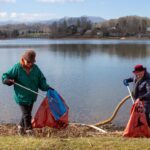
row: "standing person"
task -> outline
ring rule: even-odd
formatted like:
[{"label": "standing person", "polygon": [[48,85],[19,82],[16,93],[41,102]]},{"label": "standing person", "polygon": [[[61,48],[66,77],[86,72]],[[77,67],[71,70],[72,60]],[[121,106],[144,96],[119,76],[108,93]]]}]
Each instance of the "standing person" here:
[{"label": "standing person", "polygon": [[32,128],[31,122],[32,116],[31,116],[33,105],[37,98],[37,94],[35,94],[20,87],[15,84],[15,82],[20,84],[34,91],[38,92],[38,89],[41,89],[43,91],[47,91],[49,88],[53,90],[48,84],[47,85],[46,79],[43,74],[39,68],[35,63],[36,59],[35,61],[36,54],[35,51],[31,50],[26,50],[24,54],[22,56],[20,62],[19,62],[12,67],[12,68],[2,75],[2,82],[7,85],[9,86],[14,85],[14,98],[16,102],[20,107],[20,109],[22,113],[22,117],[18,126],[18,130],[19,134],[29,134],[29,135],[33,133]]},{"label": "standing person", "polygon": [[133,82],[133,90],[132,94],[135,100],[139,98],[142,101],[144,101],[145,114],[146,116],[147,122],[150,128],[150,75],[147,71],[147,69],[140,64],[139,64],[135,66],[133,72],[135,76],[132,78],[124,79],[123,83],[124,83],[125,86],[129,86],[129,83],[132,82]]}]

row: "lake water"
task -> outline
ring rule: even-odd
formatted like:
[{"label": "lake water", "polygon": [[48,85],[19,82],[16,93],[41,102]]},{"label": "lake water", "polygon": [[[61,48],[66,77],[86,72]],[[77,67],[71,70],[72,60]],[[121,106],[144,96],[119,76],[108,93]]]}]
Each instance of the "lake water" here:
[{"label": "lake water", "polygon": [[[19,61],[22,54],[25,50],[31,48],[35,50],[37,54],[36,63],[41,69],[47,79],[48,83],[54,88],[63,96],[70,108],[70,113],[69,117],[71,122],[94,123],[104,120],[111,116],[112,113],[117,105],[128,93],[127,88],[122,84],[123,79],[132,76],[133,66],[140,63],[147,67],[148,71],[150,71],[150,40],[79,40],[58,40],[36,39],[15,39],[13,40],[0,40],[0,76],[16,63]],[[0,123],[15,123],[19,121],[21,115],[19,108],[13,100],[13,87],[6,86],[0,83]],[[113,123],[120,125],[125,125],[129,117],[129,113],[132,103],[130,99],[123,105]],[[42,101],[42,97],[39,97],[34,107],[33,114],[34,115],[38,107]],[[46,93],[39,91],[43,94],[47,94]]]}]

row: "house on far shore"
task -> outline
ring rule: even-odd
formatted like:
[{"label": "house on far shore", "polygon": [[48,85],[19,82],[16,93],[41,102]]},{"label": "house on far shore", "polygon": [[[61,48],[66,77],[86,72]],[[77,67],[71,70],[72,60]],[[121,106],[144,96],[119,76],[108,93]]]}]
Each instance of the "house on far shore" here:
[{"label": "house on far shore", "polygon": [[149,33],[150,33],[150,26],[147,26],[146,28],[146,32]]},{"label": "house on far shore", "polygon": [[97,31],[97,36],[98,38],[102,38],[104,36],[103,31]]},{"label": "house on far shore", "polygon": [[146,37],[150,37],[150,26],[147,26],[146,29],[146,33],[142,36]]},{"label": "house on far shore", "polygon": [[85,32],[83,36],[86,37],[91,37],[93,33],[92,30],[89,30],[85,31]]},{"label": "house on far shore", "polygon": [[111,27],[110,27],[107,29],[110,37],[122,37],[122,36],[117,27],[115,26]]},{"label": "house on far shore", "polygon": [[71,25],[67,27],[66,31],[68,35],[71,35],[77,33],[77,26],[75,25]]}]

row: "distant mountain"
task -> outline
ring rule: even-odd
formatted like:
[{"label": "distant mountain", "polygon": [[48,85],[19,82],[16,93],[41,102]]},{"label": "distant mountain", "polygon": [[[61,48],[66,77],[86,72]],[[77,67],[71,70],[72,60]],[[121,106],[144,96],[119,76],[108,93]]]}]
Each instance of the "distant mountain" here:
[{"label": "distant mountain", "polygon": [[60,20],[58,19],[59,20],[55,19],[51,19],[49,20],[35,21],[25,22],[26,25],[41,24],[44,24],[49,25],[56,21]]},{"label": "distant mountain", "polygon": [[23,24],[29,25],[38,24],[45,24],[49,25],[56,21],[59,22],[64,22],[66,20],[68,22],[70,22],[70,24],[76,23],[78,19],[81,19],[82,17],[86,17],[87,19],[93,23],[100,23],[106,21],[105,19],[100,17],[86,16],[83,16],[79,17],[66,17],[58,19],[53,19],[41,21],[30,21],[26,22],[22,21],[18,22],[20,21],[15,21],[11,20],[7,21],[0,21],[0,25],[6,25],[10,24],[8,25]]},{"label": "distant mountain", "polygon": [[80,20],[85,17],[86,19],[87,17],[87,20],[91,21],[93,23],[100,23],[106,21],[105,19],[100,17],[86,16],[83,16],[79,17],[65,17],[58,20],[57,21],[61,22],[59,23],[66,21],[67,21],[67,23],[71,24],[69,25],[73,24],[76,24],[78,20]]},{"label": "distant mountain", "polygon": [[11,25],[15,24],[19,24],[23,22],[12,21],[14,20],[9,20],[7,21],[0,21],[0,25],[6,25],[10,24]]},{"label": "distant mountain", "polygon": [[27,25],[31,24],[29,25],[34,24],[38,24],[36,23],[41,24],[45,24],[49,25],[53,23],[53,22],[57,22],[61,23],[65,21],[67,21],[67,23],[72,24],[76,24],[77,20],[82,18],[83,17],[87,17],[87,19],[93,23],[100,23],[106,21],[104,18],[99,17],[95,17],[89,16],[91,17],[87,16],[83,16],[79,17],[64,17],[59,19],[55,19],[40,21],[28,22],[24,24],[29,24]]},{"label": "distant mountain", "polygon": [[11,20],[7,21],[0,21],[0,25],[13,25],[24,24],[28,25],[39,24],[50,24],[54,22],[56,20],[51,20],[37,21],[25,21],[27,22],[23,21],[16,21]]},{"label": "distant mountain", "polygon": [[99,17],[91,17],[93,16],[87,18],[93,23],[100,23],[106,21],[106,19]]}]

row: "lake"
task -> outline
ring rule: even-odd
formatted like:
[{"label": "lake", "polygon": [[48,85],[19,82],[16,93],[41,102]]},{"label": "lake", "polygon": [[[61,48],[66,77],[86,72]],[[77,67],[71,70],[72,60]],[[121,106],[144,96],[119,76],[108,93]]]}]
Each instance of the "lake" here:
[{"label": "lake", "polygon": [[[37,52],[36,63],[41,69],[47,79],[48,83],[60,93],[66,101],[70,108],[69,118],[70,122],[95,123],[106,119],[111,116],[112,113],[117,105],[128,93],[127,88],[123,84],[123,79],[133,76],[132,72],[133,68],[136,64],[142,64],[147,67],[148,71],[150,71],[150,40],[59,40],[37,39],[15,39],[11,40],[0,40],[0,76],[16,63],[18,62],[26,49],[33,49]],[[13,87],[6,86],[0,83],[0,123],[17,123],[21,117],[20,111],[13,98]],[[118,125],[124,125],[127,123],[132,102],[131,100],[128,100],[120,110],[113,122]],[[39,96],[33,108],[33,117],[43,99]],[[41,91],[39,93],[47,94]]]}]

